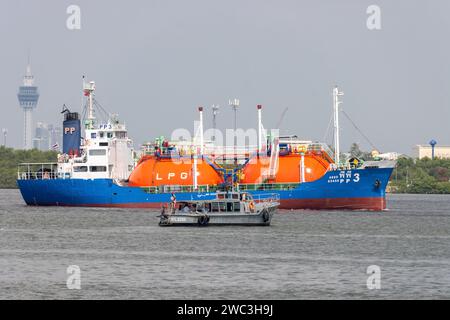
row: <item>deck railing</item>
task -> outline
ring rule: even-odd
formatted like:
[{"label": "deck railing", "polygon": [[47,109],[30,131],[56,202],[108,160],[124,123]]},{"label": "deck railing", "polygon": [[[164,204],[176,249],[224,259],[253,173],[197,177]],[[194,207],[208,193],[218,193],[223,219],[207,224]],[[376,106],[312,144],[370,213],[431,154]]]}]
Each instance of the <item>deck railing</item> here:
[{"label": "deck railing", "polygon": [[294,189],[298,187],[299,183],[264,183],[260,184],[239,184],[237,188],[241,191],[249,191],[280,190],[290,190]]},{"label": "deck railing", "polygon": [[279,201],[280,199],[280,195],[277,193],[266,193],[262,194],[256,194],[252,195],[254,201],[257,202],[268,202]]},{"label": "deck railing", "polygon": [[216,191],[221,188],[219,186],[209,185],[199,185],[196,190],[193,185],[163,185],[159,186],[151,186],[141,187],[145,192],[150,193],[168,193],[172,192],[176,193],[195,192],[216,192]]},{"label": "deck railing", "polygon": [[63,178],[58,175],[57,169],[58,163],[21,163],[18,165],[17,178],[19,180],[33,180],[50,179]]},{"label": "deck railing", "polygon": [[[224,188],[216,185],[199,185],[196,190],[192,185],[183,186],[185,185],[163,185],[161,186],[151,186],[141,187],[145,192],[150,193],[168,193],[172,192],[176,193],[193,192],[213,192],[220,191]],[[239,191],[260,191],[271,190],[269,191],[278,190],[291,190],[296,188],[300,184],[296,183],[268,183],[264,184],[240,184],[235,187]]]}]

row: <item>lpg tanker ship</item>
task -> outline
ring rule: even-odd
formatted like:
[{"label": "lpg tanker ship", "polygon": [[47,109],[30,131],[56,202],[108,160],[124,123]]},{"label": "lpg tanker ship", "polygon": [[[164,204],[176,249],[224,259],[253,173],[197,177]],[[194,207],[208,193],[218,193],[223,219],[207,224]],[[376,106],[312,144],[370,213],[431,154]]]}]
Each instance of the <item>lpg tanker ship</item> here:
[{"label": "lpg tanker ship", "polygon": [[88,82],[83,88],[87,101],[87,117],[84,128],[84,137],[81,139],[81,123],[77,113],[65,112],[63,135],[63,153],[59,155],[57,163],[25,163],[19,165],[17,184],[27,205],[43,205],[144,208],[159,208],[169,201],[173,192],[179,201],[188,200],[213,199],[217,190],[232,189],[250,192],[258,199],[267,194],[279,194],[280,208],[291,209],[327,209],[382,210],[386,208],[385,191],[395,163],[391,161],[370,161],[355,163],[339,163],[339,149],[338,98],[340,94],[337,88],[333,89],[335,121],[335,153],[325,144],[300,139],[296,136],[279,136],[273,133],[267,134],[261,122],[262,106],[257,106],[258,121],[257,146],[235,147],[218,146],[212,141],[205,140],[203,134],[203,108],[199,108],[200,121],[197,131],[192,140],[169,141],[162,137],[144,145],[140,158],[136,161],[132,141],[128,137],[126,127],[115,118],[110,118],[104,123],[97,123],[94,113],[94,100],[95,82]]}]

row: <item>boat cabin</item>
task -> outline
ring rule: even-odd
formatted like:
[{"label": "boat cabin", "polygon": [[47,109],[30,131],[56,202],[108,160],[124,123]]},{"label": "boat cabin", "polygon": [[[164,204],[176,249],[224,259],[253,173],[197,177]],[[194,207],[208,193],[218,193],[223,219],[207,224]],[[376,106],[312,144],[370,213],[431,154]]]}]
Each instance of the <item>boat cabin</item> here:
[{"label": "boat cabin", "polygon": [[230,192],[218,192],[215,199],[211,200],[191,201],[180,201],[176,203],[175,213],[192,213],[196,212],[201,213],[215,213],[248,212],[254,212],[255,204],[252,195],[248,193]]}]

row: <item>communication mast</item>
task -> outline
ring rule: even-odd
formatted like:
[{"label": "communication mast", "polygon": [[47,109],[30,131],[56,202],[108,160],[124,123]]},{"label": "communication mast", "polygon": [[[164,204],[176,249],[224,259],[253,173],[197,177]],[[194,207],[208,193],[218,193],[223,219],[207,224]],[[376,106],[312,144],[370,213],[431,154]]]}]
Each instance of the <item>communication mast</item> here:
[{"label": "communication mast", "polygon": [[212,140],[215,141],[216,139],[216,135],[215,137],[217,124],[216,119],[217,115],[219,112],[219,105],[215,105],[213,104],[211,108],[212,108],[213,120],[213,135]]},{"label": "communication mast", "polygon": [[27,150],[32,148],[32,125],[33,127],[32,116],[33,111],[37,106],[38,100],[39,98],[38,87],[34,85],[34,77],[31,72],[31,68],[30,59],[29,59],[27,67],[25,76],[23,78],[23,85],[19,87],[18,98],[20,106],[24,112],[23,142],[23,148]]},{"label": "communication mast", "polygon": [[229,104],[232,108],[234,111],[234,136],[233,134],[234,139],[233,139],[235,158],[235,163],[237,163],[237,157],[236,153],[237,141],[236,131],[237,127],[237,110],[240,104],[240,102],[239,100],[235,98],[234,100],[229,99]]},{"label": "communication mast", "polygon": [[237,111],[240,104],[240,103],[239,99],[235,99],[231,100],[230,98],[229,103],[229,104],[232,108],[234,112],[234,128],[235,132],[237,128]]}]

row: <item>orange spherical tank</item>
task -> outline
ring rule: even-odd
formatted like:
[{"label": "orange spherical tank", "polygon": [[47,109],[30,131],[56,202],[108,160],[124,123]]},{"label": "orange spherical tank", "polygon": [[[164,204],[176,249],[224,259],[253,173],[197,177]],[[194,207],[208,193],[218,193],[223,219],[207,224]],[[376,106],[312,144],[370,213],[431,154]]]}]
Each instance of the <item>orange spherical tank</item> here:
[{"label": "orange spherical tank", "polygon": [[[176,160],[168,159],[159,159],[155,157],[149,157],[147,156],[140,161],[129,177],[129,186],[146,186],[173,185],[193,185],[193,160],[191,159]],[[197,185],[215,185],[223,182],[221,175],[214,170],[208,163],[198,158],[197,167]]]},{"label": "orange spherical tank", "polygon": [[[271,179],[270,182],[275,183],[296,183],[300,181],[300,166],[301,156],[297,154],[292,154],[285,156],[280,156],[279,159],[278,170],[275,176],[275,179]],[[250,161],[243,170],[243,174],[240,183],[246,184],[247,183],[262,183],[262,175],[269,167],[269,159],[266,158],[259,159]],[[305,181],[307,182],[316,180],[323,176],[327,170],[329,163],[322,158],[313,155],[307,154],[304,159],[305,169]]]}]

